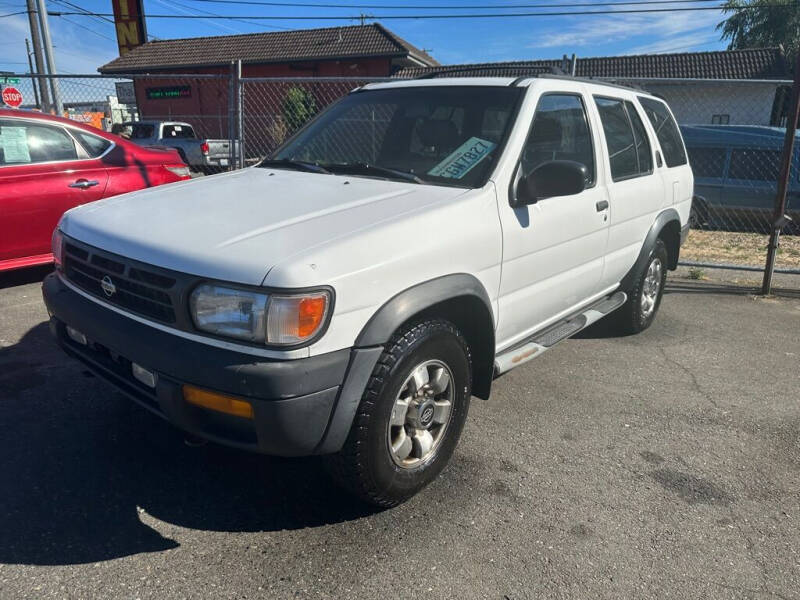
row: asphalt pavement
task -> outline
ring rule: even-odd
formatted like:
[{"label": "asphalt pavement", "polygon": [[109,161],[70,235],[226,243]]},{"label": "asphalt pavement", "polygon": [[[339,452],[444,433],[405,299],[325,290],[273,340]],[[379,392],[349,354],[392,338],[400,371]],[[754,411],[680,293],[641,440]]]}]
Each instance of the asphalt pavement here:
[{"label": "asphalt pavement", "polygon": [[800,299],[757,299],[733,287],[671,283],[653,327],[639,336],[615,337],[601,324],[497,380],[489,403],[474,399],[465,432],[450,466],[429,488],[399,508],[378,512],[351,499],[331,486],[315,459],[272,459],[210,445],[190,448],[179,432],[132,403],[57,349],[49,336],[39,282],[45,270],[0,277],[0,598],[486,598],[502,600],[557,598],[800,598]]}]

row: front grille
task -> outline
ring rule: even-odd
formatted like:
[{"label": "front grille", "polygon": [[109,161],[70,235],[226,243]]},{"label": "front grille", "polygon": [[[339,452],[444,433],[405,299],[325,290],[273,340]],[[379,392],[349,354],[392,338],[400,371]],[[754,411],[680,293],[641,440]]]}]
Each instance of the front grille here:
[{"label": "front grille", "polygon": [[[174,323],[176,319],[172,298],[169,292],[176,282],[173,278],[151,271],[139,264],[134,267],[128,259],[77,246],[69,242],[64,245],[63,268],[66,279],[78,287],[108,303],[165,323]],[[111,287],[103,288],[103,281],[106,277],[113,286],[113,293],[107,293]]]}]

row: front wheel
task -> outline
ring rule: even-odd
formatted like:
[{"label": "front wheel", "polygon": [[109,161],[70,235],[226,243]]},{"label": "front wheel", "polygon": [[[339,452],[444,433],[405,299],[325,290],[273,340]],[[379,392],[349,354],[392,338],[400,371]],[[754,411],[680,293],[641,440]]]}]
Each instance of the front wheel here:
[{"label": "front wheel", "polygon": [[666,247],[662,239],[657,239],[655,246],[631,290],[626,290],[628,297],[626,304],[618,310],[616,316],[619,329],[622,333],[633,334],[643,331],[651,325],[660,306],[666,281],[668,258]]},{"label": "front wheel", "polygon": [[437,477],[449,460],[459,439],[467,415],[471,393],[471,361],[469,349],[461,333],[449,322],[437,319],[414,324],[399,332],[390,340],[375,367],[358,409],[349,435],[342,450],[326,459],[328,470],[341,486],[372,504],[384,507],[394,506],[410,498]]}]

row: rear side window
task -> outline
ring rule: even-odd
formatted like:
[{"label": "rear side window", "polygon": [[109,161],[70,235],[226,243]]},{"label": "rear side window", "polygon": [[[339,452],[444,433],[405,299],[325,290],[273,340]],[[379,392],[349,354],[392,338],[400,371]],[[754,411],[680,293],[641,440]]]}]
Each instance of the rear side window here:
[{"label": "rear side window", "polygon": [[755,180],[777,182],[780,170],[781,151],[775,150],[741,149],[734,149],[731,154],[731,162],[729,170],[729,179]]},{"label": "rear side window", "polygon": [[73,130],[74,135],[76,136],[83,147],[91,158],[96,158],[100,156],[111,146],[111,142],[101,137],[93,135],[83,131]]},{"label": "rear side window", "polygon": [[712,178],[723,178],[727,150],[724,148],[696,147],[688,149],[690,164],[695,177]]},{"label": "rear side window", "polygon": [[541,97],[537,107],[530,133],[523,150],[522,159],[522,172],[525,176],[543,163],[554,160],[571,160],[585,165],[588,171],[587,185],[594,184],[595,164],[592,140],[583,103],[579,96],[564,94],[548,94]]},{"label": "rear side window", "polygon": [[[130,133],[127,137],[130,139],[146,139],[154,137],[155,127],[151,124],[133,124],[130,129]],[[122,137],[126,137],[124,130],[120,134]]]},{"label": "rear side window", "polygon": [[640,173],[649,173],[652,169],[652,152],[650,142],[643,124],[634,105],[630,102],[626,101],[625,106],[631,121],[633,128],[636,145]]},{"label": "rear side window", "polygon": [[626,104],[632,107],[630,104],[618,99],[595,97],[595,101],[600,115],[608,148],[612,178],[616,181],[647,174],[652,171],[652,160],[650,144],[641,121],[635,111],[629,112]]},{"label": "rear side window", "polygon": [[13,165],[72,160],[76,160],[78,157],[74,141],[63,128],[56,126],[34,124],[26,121],[9,120],[0,120],[0,165]]},{"label": "rear side window", "polygon": [[674,167],[686,164],[687,158],[678,127],[665,104],[659,101],[648,98],[639,97],[639,101],[652,125],[660,144],[667,167]]}]

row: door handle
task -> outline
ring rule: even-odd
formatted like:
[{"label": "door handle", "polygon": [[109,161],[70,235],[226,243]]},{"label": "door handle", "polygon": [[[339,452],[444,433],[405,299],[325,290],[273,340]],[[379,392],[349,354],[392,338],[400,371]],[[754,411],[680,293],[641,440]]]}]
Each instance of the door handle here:
[{"label": "door handle", "polygon": [[99,185],[99,182],[95,180],[90,180],[80,179],[68,185],[68,187],[72,188],[85,189]]},{"label": "door handle", "polygon": [[601,212],[608,209],[609,207],[609,202],[606,200],[602,200],[597,202],[596,203],[596,208],[597,212]]}]

